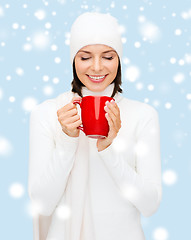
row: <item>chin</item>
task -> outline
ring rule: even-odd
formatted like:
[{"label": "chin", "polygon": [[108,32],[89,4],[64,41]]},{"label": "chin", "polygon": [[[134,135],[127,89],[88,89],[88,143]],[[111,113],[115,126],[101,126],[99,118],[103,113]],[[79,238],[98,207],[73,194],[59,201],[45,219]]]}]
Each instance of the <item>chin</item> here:
[{"label": "chin", "polygon": [[107,86],[98,86],[96,87],[90,87],[89,90],[95,92],[101,92],[105,90]]},{"label": "chin", "polygon": [[97,92],[101,92],[105,90],[110,84],[110,82],[106,82],[105,80],[105,82],[93,84],[89,84],[89,89],[92,91]]}]

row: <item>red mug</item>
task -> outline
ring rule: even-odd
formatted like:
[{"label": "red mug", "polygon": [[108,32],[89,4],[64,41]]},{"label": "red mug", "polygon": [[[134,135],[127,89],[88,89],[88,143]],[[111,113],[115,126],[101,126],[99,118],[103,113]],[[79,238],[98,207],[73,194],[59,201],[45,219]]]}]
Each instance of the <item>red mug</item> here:
[{"label": "red mug", "polygon": [[78,128],[83,131],[86,135],[87,136],[91,138],[97,138],[95,139],[101,138],[105,138],[108,136],[109,128],[108,122],[105,116],[106,112],[105,112],[104,108],[106,101],[110,101],[115,99],[112,98],[107,96],[86,96],[79,100],[74,100],[73,104],[79,104],[81,109],[81,117],[83,126],[79,126]]}]

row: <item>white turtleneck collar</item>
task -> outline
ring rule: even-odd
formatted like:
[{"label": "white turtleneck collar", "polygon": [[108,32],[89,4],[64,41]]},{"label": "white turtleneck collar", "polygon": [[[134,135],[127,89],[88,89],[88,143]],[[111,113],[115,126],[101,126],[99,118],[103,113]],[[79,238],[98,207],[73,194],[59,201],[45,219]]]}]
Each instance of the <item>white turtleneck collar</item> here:
[{"label": "white turtleneck collar", "polygon": [[114,87],[114,83],[111,84],[104,90],[100,92],[95,92],[91,91],[86,87],[82,87],[82,95],[85,96],[93,95],[96,96],[107,96],[111,97],[111,96],[113,92]]},{"label": "white turtleneck collar", "polygon": [[[111,96],[113,92],[114,87],[114,83],[111,84],[104,90],[100,92],[95,92],[91,91],[86,87],[82,87],[82,95],[85,96],[90,96],[88,95],[97,96],[107,96],[111,97]],[[120,93],[116,93],[114,97],[114,99],[118,102],[120,101],[122,97]]]}]

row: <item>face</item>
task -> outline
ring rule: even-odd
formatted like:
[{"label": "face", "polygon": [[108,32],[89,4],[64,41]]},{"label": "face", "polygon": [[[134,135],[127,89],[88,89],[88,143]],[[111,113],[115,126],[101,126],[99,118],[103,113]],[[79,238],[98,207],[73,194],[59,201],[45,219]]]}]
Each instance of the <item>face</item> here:
[{"label": "face", "polygon": [[118,68],[119,62],[118,56],[114,49],[108,46],[100,44],[97,44],[93,45],[89,45],[84,47],[79,50],[75,57],[75,66],[77,75],[80,80],[90,91],[97,92],[105,90],[106,87],[111,83],[112,83],[115,78],[116,77]]}]

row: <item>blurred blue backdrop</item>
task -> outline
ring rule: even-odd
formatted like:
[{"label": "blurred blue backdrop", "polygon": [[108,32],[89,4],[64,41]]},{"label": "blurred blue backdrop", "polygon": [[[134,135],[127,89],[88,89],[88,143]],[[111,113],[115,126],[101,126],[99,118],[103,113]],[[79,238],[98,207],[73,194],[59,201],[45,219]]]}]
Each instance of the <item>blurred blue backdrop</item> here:
[{"label": "blurred blue backdrop", "polygon": [[72,69],[70,61],[69,48],[70,27],[77,16],[86,11],[95,11],[109,13],[117,18],[121,27],[124,50],[122,68],[124,97],[145,102],[155,107],[159,114],[161,131],[161,157],[162,163],[163,197],[159,210],[151,217],[141,219],[147,240],[180,240],[191,239],[190,225],[191,203],[190,183],[191,179],[191,135],[191,4],[190,0],[175,1],[171,0],[152,1],[146,0],[129,1],[119,0],[91,0],[87,1],[75,0],[49,0],[45,1],[13,0],[0,1],[0,215],[0,239],[9,240],[15,239],[24,240],[32,240],[32,220],[27,187],[28,176],[29,134],[29,120],[30,112],[35,105],[49,98],[54,98],[59,94],[70,89],[70,85],[72,78]]}]

